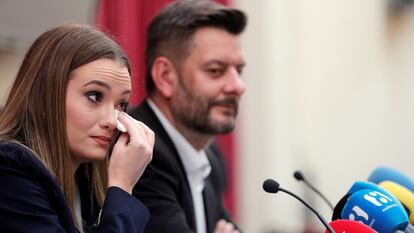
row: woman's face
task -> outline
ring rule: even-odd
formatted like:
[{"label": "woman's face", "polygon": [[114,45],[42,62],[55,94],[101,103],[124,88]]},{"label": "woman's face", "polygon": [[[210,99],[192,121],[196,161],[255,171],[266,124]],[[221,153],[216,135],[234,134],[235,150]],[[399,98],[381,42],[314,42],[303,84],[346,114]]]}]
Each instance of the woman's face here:
[{"label": "woman's face", "polygon": [[68,141],[73,163],[75,168],[84,162],[104,160],[111,140],[116,130],[117,120],[114,113],[115,109],[122,111],[127,104],[131,91],[131,85],[130,76],[127,67],[120,65],[118,61],[107,59],[99,59],[84,65],[74,70],[68,83],[66,101],[66,124]]}]

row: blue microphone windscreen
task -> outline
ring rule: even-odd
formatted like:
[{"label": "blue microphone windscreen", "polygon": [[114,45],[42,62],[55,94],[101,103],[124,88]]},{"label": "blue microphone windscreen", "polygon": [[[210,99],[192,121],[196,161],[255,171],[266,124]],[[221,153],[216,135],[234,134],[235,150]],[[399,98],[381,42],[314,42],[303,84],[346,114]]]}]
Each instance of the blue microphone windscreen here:
[{"label": "blue microphone windscreen", "polygon": [[404,174],[394,169],[387,167],[383,166],[385,167],[379,167],[372,172],[368,177],[368,181],[378,184],[382,182],[383,181],[391,181],[401,185],[413,192],[414,192],[414,181]]},{"label": "blue microphone windscreen", "polygon": [[349,198],[342,211],[341,216],[342,219],[348,219],[361,222],[369,226],[375,230],[382,233],[393,233],[398,230],[405,230],[408,224],[408,217],[405,210],[399,202],[380,191],[375,190],[363,189],[352,194]]},{"label": "blue microphone windscreen", "polygon": [[376,190],[382,192],[384,189],[379,186],[375,183],[366,181],[357,181],[353,183],[353,184],[347,193],[348,194],[352,194],[358,191],[365,189]]},{"label": "blue microphone windscreen", "polygon": [[332,216],[332,220],[340,219],[341,218],[341,214],[343,210],[345,205],[347,202],[349,197],[353,194],[359,191],[367,189],[369,190],[378,191],[387,195],[394,201],[397,202],[398,200],[389,192],[378,185],[374,183],[365,181],[357,181],[353,183],[353,184],[346,194],[337,204],[334,209],[334,211]]}]

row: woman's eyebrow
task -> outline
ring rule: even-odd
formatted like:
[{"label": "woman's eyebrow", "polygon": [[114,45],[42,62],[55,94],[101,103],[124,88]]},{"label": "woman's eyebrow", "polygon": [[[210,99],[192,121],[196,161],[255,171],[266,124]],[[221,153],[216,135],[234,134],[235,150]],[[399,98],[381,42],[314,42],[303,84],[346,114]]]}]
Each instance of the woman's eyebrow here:
[{"label": "woman's eyebrow", "polygon": [[95,84],[101,86],[110,91],[111,89],[111,87],[106,83],[102,81],[98,80],[93,80],[83,85],[84,87],[90,85]]},{"label": "woman's eyebrow", "polygon": [[[102,81],[98,80],[93,80],[83,85],[84,87],[90,85],[94,84],[97,85],[101,86],[108,90],[109,91],[111,91],[111,87],[106,83]],[[129,89],[122,92],[122,95],[129,94],[131,93],[131,90]]]}]

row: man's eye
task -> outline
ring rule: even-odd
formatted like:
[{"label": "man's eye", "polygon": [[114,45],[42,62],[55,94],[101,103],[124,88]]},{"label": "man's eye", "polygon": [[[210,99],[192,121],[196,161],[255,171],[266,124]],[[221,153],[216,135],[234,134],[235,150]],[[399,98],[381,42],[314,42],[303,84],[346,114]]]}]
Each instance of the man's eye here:
[{"label": "man's eye", "polygon": [[86,95],[89,101],[90,101],[94,103],[100,103],[102,99],[102,94],[100,92],[92,91],[93,92],[88,92]]},{"label": "man's eye", "polygon": [[241,76],[243,72],[243,67],[239,67],[238,66],[237,71]]},{"label": "man's eye", "polygon": [[222,74],[223,73],[222,69],[208,69],[208,73],[213,76],[218,76]]}]

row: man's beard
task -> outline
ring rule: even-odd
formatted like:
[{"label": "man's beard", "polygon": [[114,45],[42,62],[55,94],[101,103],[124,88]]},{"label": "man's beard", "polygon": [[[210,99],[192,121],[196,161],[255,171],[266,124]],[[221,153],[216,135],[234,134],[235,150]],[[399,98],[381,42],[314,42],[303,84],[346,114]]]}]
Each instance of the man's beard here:
[{"label": "man's beard", "polygon": [[[184,84],[180,77],[177,95],[172,100],[172,113],[178,122],[188,128],[196,131],[200,133],[212,135],[225,134],[234,130],[238,109],[238,102],[237,98],[233,96],[220,100],[211,100],[206,97],[194,95]],[[233,106],[233,112],[227,117],[230,119],[225,122],[220,122],[216,121],[210,117],[211,108],[218,105]]]}]

